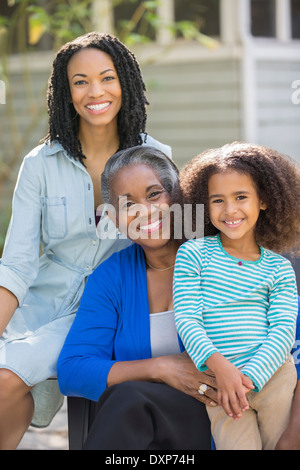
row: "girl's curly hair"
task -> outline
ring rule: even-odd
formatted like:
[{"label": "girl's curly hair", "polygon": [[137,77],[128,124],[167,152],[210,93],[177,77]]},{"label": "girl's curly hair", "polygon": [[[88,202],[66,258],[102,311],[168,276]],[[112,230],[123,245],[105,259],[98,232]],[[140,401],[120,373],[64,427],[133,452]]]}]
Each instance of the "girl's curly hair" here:
[{"label": "girl's curly hair", "polygon": [[117,38],[110,35],[91,32],[79,37],[63,46],[58,52],[53,62],[52,72],[48,83],[47,102],[49,119],[48,132],[42,142],[57,140],[73,158],[83,162],[84,158],[80,142],[78,138],[79,118],[72,104],[67,73],[68,62],[75,53],[85,48],[95,48],[107,53],[112,59],[119,78],[122,92],[122,106],[118,115],[118,130],[120,143],[119,150],[142,144],[141,133],[145,133],[146,122],[147,118],[146,109],[148,102],[145,95],[146,88],[141,73],[139,65],[133,53]]},{"label": "girl's curly hair", "polygon": [[255,231],[256,240],[259,245],[277,252],[291,252],[298,253],[300,246],[300,167],[294,160],[267,147],[252,144],[233,142],[220,148],[207,150],[195,157],[181,170],[180,179],[184,204],[192,204],[194,210],[193,214],[193,230],[196,226],[195,219],[195,210],[196,204],[204,204],[204,236],[214,235],[219,232],[212,224],[209,217],[208,192],[208,181],[212,174],[233,170],[250,175],[257,189],[259,198],[266,204],[267,209],[260,212]]}]

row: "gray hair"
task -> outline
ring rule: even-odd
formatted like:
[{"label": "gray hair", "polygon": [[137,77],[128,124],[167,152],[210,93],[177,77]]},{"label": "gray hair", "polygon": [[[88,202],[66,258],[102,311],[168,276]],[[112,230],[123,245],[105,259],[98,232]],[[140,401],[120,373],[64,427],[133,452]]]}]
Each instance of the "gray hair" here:
[{"label": "gray hair", "polygon": [[134,147],[119,151],[108,160],[101,176],[101,188],[103,200],[107,204],[111,204],[111,184],[113,179],[122,168],[130,166],[134,164],[143,164],[148,166],[155,172],[164,188],[170,195],[172,199],[179,190],[179,170],[173,161],[161,151],[156,148],[148,146],[136,146]]}]

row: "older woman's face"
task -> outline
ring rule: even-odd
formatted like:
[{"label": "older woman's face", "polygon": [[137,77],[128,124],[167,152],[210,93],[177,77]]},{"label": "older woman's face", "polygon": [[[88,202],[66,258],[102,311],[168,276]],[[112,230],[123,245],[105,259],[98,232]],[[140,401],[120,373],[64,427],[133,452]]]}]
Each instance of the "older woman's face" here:
[{"label": "older woman's face", "polygon": [[153,246],[154,243],[158,244],[165,240],[170,240],[170,210],[171,198],[169,194],[162,185],[157,175],[149,166],[142,164],[134,164],[130,166],[122,168],[113,179],[111,188],[113,197],[112,202],[116,212],[116,223],[122,233],[126,234],[128,238],[142,245]]}]

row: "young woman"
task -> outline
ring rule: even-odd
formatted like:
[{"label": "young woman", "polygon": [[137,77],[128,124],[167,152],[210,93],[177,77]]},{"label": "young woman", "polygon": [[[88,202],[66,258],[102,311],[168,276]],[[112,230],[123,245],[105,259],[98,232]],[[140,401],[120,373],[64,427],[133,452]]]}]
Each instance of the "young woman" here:
[{"label": "young woman", "polygon": [[[85,445],[84,449],[139,450],[173,450],[210,449],[211,442],[209,421],[203,403],[215,405],[214,379],[208,375],[198,371],[190,359],[184,352],[175,327],[172,292],[173,272],[176,254],[180,241],[175,239],[170,224],[172,220],[168,213],[180,194],[177,169],[171,160],[157,149],[146,147],[136,147],[118,153],[107,162],[102,178],[102,194],[106,203],[110,204],[111,216],[119,228],[136,243],[114,254],[99,266],[89,278],[78,312],[68,335],[57,364],[59,386],[65,395],[82,396],[98,402],[97,413]],[[199,389],[205,383],[206,395],[199,395]]]},{"label": "young woman", "polygon": [[54,59],[48,90],[49,131],[43,143],[27,155],[22,164],[14,194],[13,211],[0,266],[0,449],[12,449],[16,447],[30,423],[40,427],[47,426],[62,403],[56,380],[46,380],[56,376],[56,361],[77,309],[88,275],[109,255],[129,244],[128,240],[118,240],[114,224],[104,215],[96,212],[102,201],[100,177],[106,162],[117,150],[146,143],[170,153],[170,148],[145,135],[147,100],[139,66],[134,56],[117,38],[96,33],[89,33],[63,46]]},{"label": "young woman", "polygon": [[183,170],[181,183],[188,203],[205,204],[206,218],[206,237],[188,241],[180,247],[177,255],[174,276],[174,301],[176,325],[188,353],[199,370],[211,369],[216,375],[219,406],[208,410],[212,425],[212,431],[217,449],[274,449],[280,437],[288,425],[297,377],[295,365],[289,356],[294,343],[298,304],[295,274],[289,261],[276,253],[299,249],[300,205],[300,167],[288,158],[264,147],[247,144],[234,143],[221,148],[205,152],[197,157]]}]

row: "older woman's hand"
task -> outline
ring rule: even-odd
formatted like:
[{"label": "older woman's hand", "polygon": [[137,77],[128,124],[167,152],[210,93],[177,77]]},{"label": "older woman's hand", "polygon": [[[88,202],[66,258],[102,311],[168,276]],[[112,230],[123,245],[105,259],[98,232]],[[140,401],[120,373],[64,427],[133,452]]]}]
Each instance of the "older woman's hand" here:
[{"label": "older woman's hand", "polygon": [[182,353],[177,355],[163,356],[159,358],[159,377],[161,381],[193,397],[204,404],[211,406],[215,406],[217,402],[216,379],[211,371],[200,372],[196,367],[186,352]]}]

